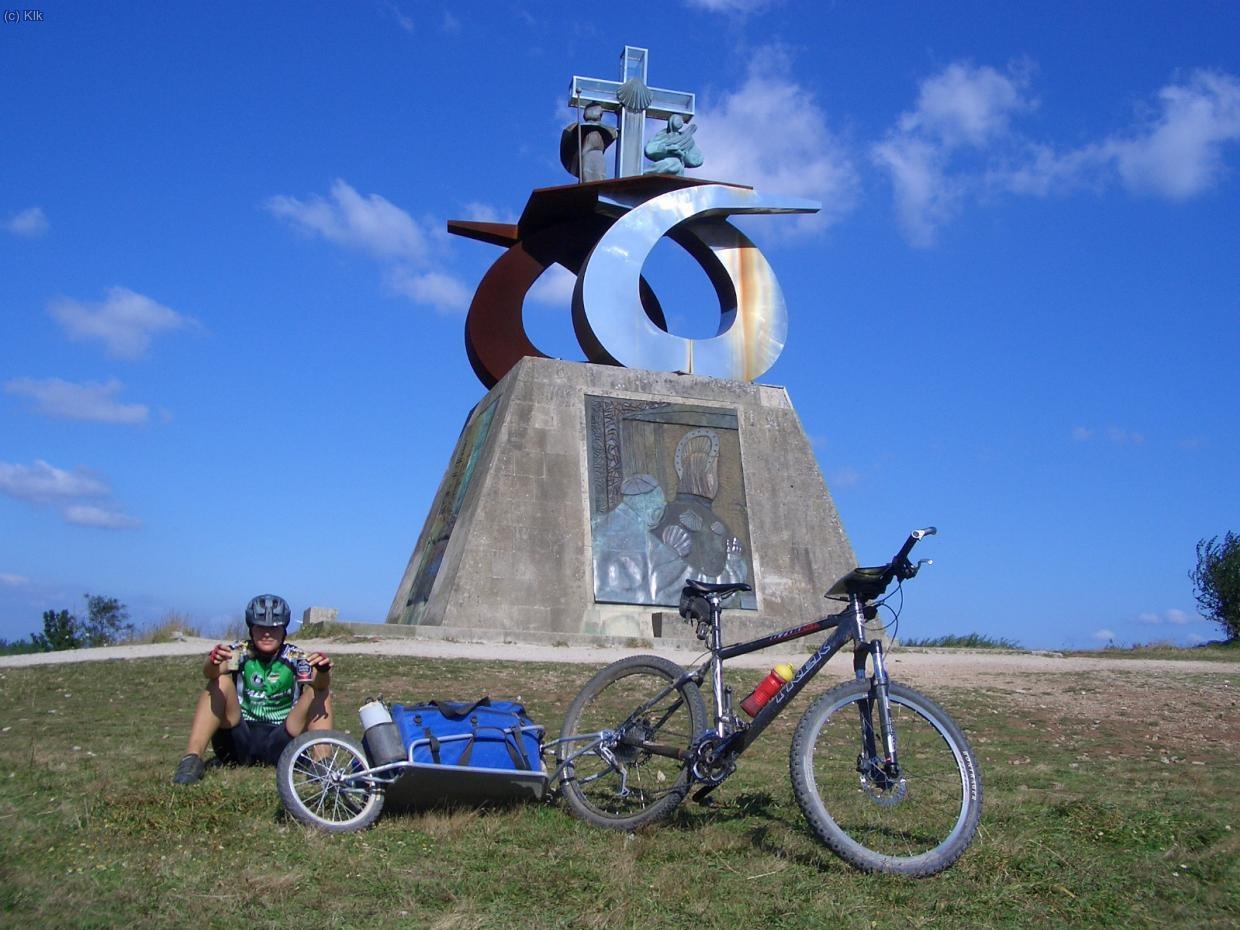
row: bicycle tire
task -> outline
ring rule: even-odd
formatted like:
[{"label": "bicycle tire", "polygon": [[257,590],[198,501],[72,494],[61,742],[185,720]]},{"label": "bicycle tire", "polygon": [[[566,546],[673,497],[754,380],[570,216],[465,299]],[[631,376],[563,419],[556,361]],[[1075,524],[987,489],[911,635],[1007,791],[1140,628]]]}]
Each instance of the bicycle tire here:
[{"label": "bicycle tire", "polygon": [[328,833],[345,833],[359,831],[373,824],[382,811],[384,796],[382,788],[363,782],[348,779],[351,774],[370,767],[362,745],[352,737],[340,731],[322,730],[303,733],[286,746],[277,764],[277,789],[284,807],[295,820]]},{"label": "bicycle tire", "polygon": [[[616,739],[605,749],[599,744],[565,765],[567,758],[590,743],[573,737],[609,730],[621,736],[627,732],[647,741],[688,750],[697,736],[707,729],[706,711],[698,686],[691,680],[647,708],[648,703],[682,675],[685,670],[665,658],[643,654],[619,660],[591,677],[567,710],[557,754],[562,768],[561,791],[573,813],[594,826],[629,831],[667,817],[683,800],[691,782],[687,762],[643,751]],[[615,764],[604,758],[603,751],[614,752]]]},{"label": "bicycle tire", "polygon": [[[790,752],[790,767],[795,798],[815,834],[835,853],[860,870],[916,877],[931,876],[949,867],[965,852],[976,834],[982,808],[982,787],[979,766],[963,732],[938,704],[911,688],[892,681],[889,695],[901,777],[897,783],[862,774],[861,714],[870,696],[871,682],[858,679],[836,687],[814,700],[797,725]],[[876,710],[868,705],[876,740],[880,740]]]}]

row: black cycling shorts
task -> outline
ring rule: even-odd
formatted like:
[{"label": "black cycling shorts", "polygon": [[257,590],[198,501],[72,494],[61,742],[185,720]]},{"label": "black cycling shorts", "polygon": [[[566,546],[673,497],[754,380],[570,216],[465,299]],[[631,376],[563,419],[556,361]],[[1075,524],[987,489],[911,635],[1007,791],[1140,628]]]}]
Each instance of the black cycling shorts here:
[{"label": "black cycling shorts", "polygon": [[247,721],[243,719],[238,725],[230,729],[218,729],[212,738],[212,745],[217,757],[224,763],[241,765],[266,764],[275,765],[284,749],[292,740],[284,723],[272,724],[255,721]]}]

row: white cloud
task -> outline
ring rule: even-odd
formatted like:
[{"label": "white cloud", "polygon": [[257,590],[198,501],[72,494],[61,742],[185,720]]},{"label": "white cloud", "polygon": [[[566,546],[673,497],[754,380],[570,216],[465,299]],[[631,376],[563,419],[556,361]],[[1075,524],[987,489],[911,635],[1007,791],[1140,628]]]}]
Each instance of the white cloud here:
[{"label": "white cloud", "polygon": [[109,529],[129,529],[141,527],[141,521],[118,511],[94,505],[82,504],[65,507],[64,516],[67,522],[80,526]]},{"label": "white cloud", "polygon": [[862,479],[862,474],[857,470],[848,466],[837,469],[833,474],[831,482],[831,487],[838,489],[855,487],[861,483]]},{"label": "white cloud", "polygon": [[472,291],[463,283],[457,279],[441,272],[417,272],[402,266],[391,270],[387,276],[387,285],[393,292],[407,297],[420,304],[428,306],[441,313],[462,313],[467,311],[472,298]]},{"label": "white cloud", "polygon": [[397,4],[391,0],[387,0],[380,6],[384,11],[395,20],[402,30],[411,34],[415,32],[415,24],[412,18],[405,14]]},{"label": "white cloud", "polygon": [[898,220],[910,242],[921,247],[932,244],[937,230],[956,215],[968,197],[999,193],[1045,197],[1082,189],[1101,190],[1118,182],[1130,191],[1177,201],[1197,196],[1216,184],[1226,171],[1225,147],[1240,141],[1240,78],[1217,71],[1197,71],[1182,81],[1164,86],[1137,126],[1064,151],[1045,142],[1029,139],[1013,127],[1014,118],[1038,106],[1028,92],[1027,66],[1002,74],[991,67],[954,63],[921,84],[916,107],[900,117],[885,139],[872,147],[872,159],[891,176]]},{"label": "white cloud", "polygon": [[1159,91],[1160,112],[1143,130],[1126,138],[1112,138],[1101,148],[1114,159],[1123,183],[1131,189],[1174,200],[1186,200],[1211,187],[1223,172],[1222,146],[1240,140],[1240,79],[1223,73],[1198,70],[1185,83],[1168,85]]},{"label": "white cloud", "polygon": [[125,387],[119,380],[113,379],[106,382],[75,383],[56,378],[45,379],[15,378],[4,383],[4,393],[33,398],[37,412],[48,416],[107,423],[132,424],[147,422],[149,411],[146,405],[121,403],[116,397]]},{"label": "white cloud", "polygon": [[1240,141],[1240,79],[1222,72],[1197,71],[1184,82],[1170,84],[1159,90],[1157,107],[1145,107],[1147,113],[1137,127],[1062,153],[1045,144],[1029,143],[1020,162],[1006,165],[991,173],[994,186],[1016,193],[1040,196],[1063,193],[1082,186],[1101,189],[1118,180],[1130,191],[1182,202],[1211,188],[1225,172],[1224,146]]},{"label": "white cloud", "polygon": [[36,460],[33,465],[21,465],[0,461],[0,492],[24,501],[42,503],[88,496],[98,496],[108,493],[107,485],[80,469],[72,473],[56,467],[42,460]]},{"label": "white cloud", "polygon": [[916,108],[903,114],[884,140],[871,148],[872,161],[888,172],[892,184],[898,221],[911,244],[924,247],[932,245],[938,228],[954,217],[966,192],[979,185],[980,177],[972,177],[958,165],[967,156],[976,157],[1009,140],[1012,116],[1036,108],[1036,102],[1026,94],[1027,77],[1013,69],[1006,75],[988,66],[977,67],[959,61],[921,83]]},{"label": "white cloud", "polygon": [[377,258],[421,262],[427,258],[427,234],[408,213],[376,193],[363,197],[345,181],[338,179],[332,184],[329,200],[316,195],[304,201],[282,195],[270,198],[266,203],[267,209],[274,215],[289,222],[304,233],[318,235],[336,244],[361,250]]},{"label": "white cloud", "polygon": [[[391,292],[443,313],[465,312],[472,298],[472,291],[455,277],[431,267],[431,253],[442,237],[431,220],[420,222],[378,194],[361,195],[345,181],[337,179],[332,185],[329,198],[314,196],[304,201],[288,196],[271,197],[266,203],[267,209],[274,215],[289,222],[304,233],[320,236],[338,245],[362,251],[384,264],[384,283]],[[479,212],[486,209],[482,204],[472,204]]]},{"label": "white cloud", "polygon": [[875,161],[890,172],[898,221],[911,244],[925,247],[933,244],[937,228],[953,217],[962,193],[961,183],[946,176],[945,156],[941,149],[929,143],[910,138],[898,138],[876,145],[872,150]]},{"label": "white cloud", "polygon": [[492,205],[478,201],[472,201],[464,205],[463,211],[466,219],[471,221],[514,224],[518,223],[518,216],[509,210],[502,210]]},{"label": "white cloud", "polygon": [[526,300],[548,306],[559,308],[570,308],[577,277],[561,265],[552,263],[540,276],[526,294]]},{"label": "white cloud", "polygon": [[49,228],[49,223],[44,212],[41,207],[35,206],[16,213],[3,223],[3,228],[8,232],[15,235],[31,238],[35,238],[44,234]]},{"label": "white cloud", "polygon": [[1012,113],[1033,109],[1037,103],[1023,95],[1027,79],[1019,75],[1004,75],[989,66],[976,67],[959,62],[948,66],[943,72],[924,81],[920,87],[917,108],[901,117],[898,132],[903,135],[933,138],[949,150],[963,146],[982,147],[995,138],[1007,134]]},{"label": "white cloud", "polygon": [[1042,143],[1022,142],[1014,156],[994,160],[987,168],[981,186],[989,191],[1006,192],[1023,196],[1047,197],[1051,195],[1062,195],[1083,187],[1101,190],[1106,186],[1106,170],[1108,156],[1102,147],[1094,144],[1072,151],[1061,153]]},{"label": "white cloud", "polygon": [[1145,437],[1142,433],[1115,426],[1109,426],[1100,431],[1093,428],[1077,426],[1072,429],[1072,436],[1075,441],[1082,442],[1092,441],[1095,437],[1099,437],[1114,445],[1128,446],[1126,445],[1139,446],[1145,444]]},{"label": "white cloud", "polygon": [[101,342],[110,356],[123,359],[136,359],[145,355],[155,334],[195,326],[195,321],[143,295],[122,287],[108,288],[105,300],[96,304],[81,302],[66,298],[58,298],[49,302],[47,310],[69,337],[76,340]]},{"label": "white cloud", "polygon": [[1139,433],[1116,427],[1109,427],[1106,432],[1106,438],[1114,444],[1121,445],[1143,445],[1145,440],[1143,435]]},{"label": "white cloud", "polygon": [[685,0],[685,4],[691,8],[701,9],[709,12],[746,14],[755,12],[772,4],[773,0]]},{"label": "white cloud", "polygon": [[1100,642],[1113,642],[1115,639],[1115,633],[1109,629],[1104,628],[1096,631],[1091,635],[1093,639]]},{"label": "white cloud", "polygon": [[693,121],[698,125],[697,142],[704,155],[704,165],[694,173],[710,180],[748,184],[762,192],[800,196],[822,201],[822,211],[817,215],[797,217],[795,227],[802,232],[817,232],[845,216],[855,206],[859,184],[858,174],[843,143],[832,132],[812,90],[794,81],[788,74],[787,64],[777,50],[767,50],[758,55],[744,84],[736,91],[704,105]]},{"label": "white cloud", "polygon": [[11,573],[0,573],[0,586],[13,588],[24,587],[29,584],[29,579],[23,576]]},{"label": "white cloud", "polygon": [[1159,625],[1168,624],[1180,626],[1186,625],[1199,618],[1179,609],[1173,608],[1160,612],[1147,611],[1138,615],[1137,622],[1146,625]]},{"label": "white cloud", "polygon": [[0,461],[0,492],[29,503],[60,505],[63,518],[71,524],[102,528],[134,528],[140,526],[140,521],[105,503],[85,503],[84,499],[104,499],[111,493],[107,484],[80,468],[73,472],[58,468],[42,460],[36,460],[33,465],[21,465]]}]

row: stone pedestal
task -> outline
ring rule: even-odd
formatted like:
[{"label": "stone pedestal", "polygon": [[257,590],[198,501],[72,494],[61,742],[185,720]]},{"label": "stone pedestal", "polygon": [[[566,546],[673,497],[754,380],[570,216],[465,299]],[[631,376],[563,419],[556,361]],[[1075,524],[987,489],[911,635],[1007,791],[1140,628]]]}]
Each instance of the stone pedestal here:
[{"label": "stone pedestal", "polygon": [[338,610],[335,608],[316,606],[308,607],[303,613],[302,624],[304,626],[316,624],[333,624],[338,622]]},{"label": "stone pedestal", "polygon": [[856,563],[817,463],[785,390],[759,384],[526,357],[472,410],[389,611],[387,622],[495,632],[496,640],[513,631],[641,637],[685,635],[666,594],[688,574],[713,580],[747,580],[757,590],[740,609],[728,611],[728,639],[737,639],[815,619],[833,610],[822,593]]}]

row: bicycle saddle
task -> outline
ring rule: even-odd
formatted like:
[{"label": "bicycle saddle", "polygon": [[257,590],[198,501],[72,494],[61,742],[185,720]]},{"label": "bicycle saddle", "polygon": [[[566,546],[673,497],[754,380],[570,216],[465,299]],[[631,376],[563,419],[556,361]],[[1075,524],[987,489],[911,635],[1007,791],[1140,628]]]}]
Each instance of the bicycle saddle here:
[{"label": "bicycle saddle", "polygon": [[685,589],[696,594],[716,594],[723,598],[739,592],[751,591],[752,587],[745,583],[712,583],[699,581],[692,579],[687,579],[685,583]]},{"label": "bicycle saddle", "polygon": [[889,565],[872,567],[859,567],[852,570],[834,583],[824,596],[843,598],[853,593],[866,598],[872,598],[882,594],[890,580],[887,576]]}]

